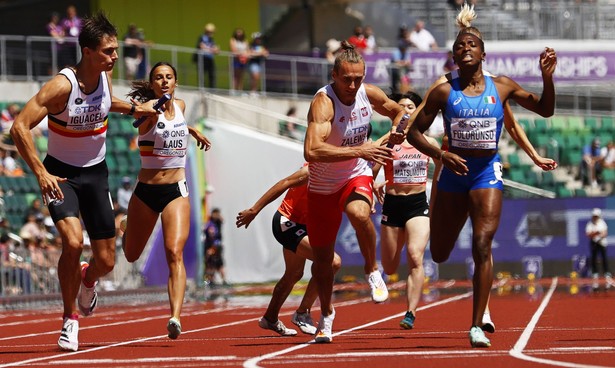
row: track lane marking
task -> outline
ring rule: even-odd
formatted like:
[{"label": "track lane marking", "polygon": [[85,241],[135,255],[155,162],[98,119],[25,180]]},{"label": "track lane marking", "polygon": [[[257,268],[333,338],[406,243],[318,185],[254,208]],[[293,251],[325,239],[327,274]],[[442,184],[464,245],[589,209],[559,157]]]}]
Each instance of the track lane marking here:
[{"label": "track lane marking", "polygon": [[[55,355],[24,360],[0,365],[0,368],[18,366],[49,360],[49,364],[56,364],[52,360],[58,358],[62,358],[115,347],[122,346],[159,339],[165,339],[169,337],[165,334],[163,335],[153,336],[100,346],[85,350],[80,350],[76,352],[64,352]],[[260,317],[256,317],[237,321],[182,332],[182,336],[194,333],[206,331],[220,328],[233,326],[245,323],[258,321]],[[341,306],[345,306],[367,302],[370,298],[361,298],[359,299],[337,303]],[[229,307],[223,307],[210,310],[192,313],[187,315],[193,316],[205,314],[220,311],[228,311]],[[89,328],[98,328],[131,322],[125,321],[80,328],[82,330]],[[57,329],[56,331],[36,334],[23,335],[18,337],[30,337],[44,334],[57,333]],[[149,317],[132,321],[138,322],[147,321],[153,319],[162,317]],[[295,311],[290,311],[279,314],[283,316],[291,315]],[[242,309],[254,309],[250,306]]]},{"label": "track lane marking", "polygon": [[[243,365],[244,368],[263,368],[257,364],[264,360],[274,358],[284,354],[310,346],[314,344],[313,338],[311,341],[272,353],[266,354],[246,360]],[[344,330],[332,334],[333,337],[339,336],[356,330],[365,328],[385,322],[389,320],[403,316],[406,312],[402,312],[382,319]],[[472,295],[472,292],[469,292],[445,299],[417,308],[417,311],[423,310],[466,298]]]},{"label": "track lane marking", "polygon": [[557,286],[558,278],[554,277],[551,282],[550,287],[543,299],[539,307],[534,314],[518,340],[509,352],[512,357],[522,360],[527,361],[544,364],[564,367],[577,368],[613,368],[608,366],[591,365],[567,362],[535,357],[528,355],[523,352],[536,326],[548,304]]}]

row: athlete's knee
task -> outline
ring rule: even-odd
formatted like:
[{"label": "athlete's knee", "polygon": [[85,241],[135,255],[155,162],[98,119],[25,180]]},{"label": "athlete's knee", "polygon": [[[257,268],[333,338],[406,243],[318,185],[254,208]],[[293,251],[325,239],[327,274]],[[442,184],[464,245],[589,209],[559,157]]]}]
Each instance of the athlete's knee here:
[{"label": "athlete's knee", "polygon": [[168,263],[173,265],[176,264],[183,262],[183,251],[179,248],[181,247],[171,247],[171,249],[167,249],[166,253],[167,261]]},{"label": "athlete's knee", "polygon": [[285,272],[285,276],[291,281],[293,285],[302,279],[304,272],[303,274],[303,269],[296,269],[298,270],[294,270]]},{"label": "athlete's knee", "polygon": [[397,269],[393,264],[382,262],[383,272],[387,275],[391,275],[396,273],[397,271]]},{"label": "athlete's knee", "polygon": [[113,257],[104,257],[97,259],[96,260],[96,265],[99,271],[103,274],[107,274],[113,270],[115,262],[115,258]]},{"label": "athlete's knee", "polygon": [[83,242],[78,239],[69,239],[67,240],[63,240],[62,245],[63,243],[63,253],[67,255],[79,257],[81,254],[83,250]]},{"label": "athlete's knee", "polygon": [[423,254],[419,253],[410,253],[408,256],[408,262],[411,268],[417,268],[422,266],[423,262]]},{"label": "athlete's knee", "polygon": [[491,260],[491,247],[489,243],[488,245],[482,244],[475,244],[473,247],[472,251],[473,257],[475,263],[479,263],[490,262]]},{"label": "athlete's knee", "polygon": [[341,257],[336,253],[334,256],[332,264],[332,266],[334,273],[337,273],[341,267]]},{"label": "athlete's knee", "polygon": [[442,263],[448,260],[449,256],[450,256],[450,252],[440,252],[434,251],[432,248],[431,257],[432,255],[432,260],[437,263]]}]

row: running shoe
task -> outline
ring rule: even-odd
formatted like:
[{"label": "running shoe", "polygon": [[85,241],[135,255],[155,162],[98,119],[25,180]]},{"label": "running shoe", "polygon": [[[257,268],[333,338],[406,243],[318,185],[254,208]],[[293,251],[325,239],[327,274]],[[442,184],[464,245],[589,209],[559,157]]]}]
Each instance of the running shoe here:
[{"label": "running shoe", "polygon": [[81,272],[82,280],[78,296],[77,298],[78,302],[78,306],[81,312],[84,316],[88,316],[92,314],[97,305],[97,297],[96,286],[97,282],[95,282],[93,287],[87,287],[84,283],[87,268],[90,265],[86,262],[81,262]]},{"label": "running shoe", "polygon": [[470,330],[469,333],[469,337],[471,345],[471,346],[475,348],[480,347],[490,347],[491,345],[490,341],[485,335],[481,327],[477,326],[473,326]]},{"label": "running shoe", "polygon": [[180,335],[182,331],[181,323],[180,322],[177,318],[173,317],[169,319],[167,326],[168,333],[168,337],[172,339],[177,339]]},{"label": "running shoe", "polygon": [[314,324],[313,320],[309,312],[301,313],[295,312],[291,318],[291,322],[298,326],[301,331],[305,334],[314,335],[317,329]]},{"label": "running shoe", "polygon": [[413,329],[415,318],[416,318],[412,312],[408,311],[409,312],[406,312],[404,317],[400,323],[400,327],[404,329]]},{"label": "running shoe", "polygon": [[283,321],[278,320],[274,323],[269,322],[265,317],[261,317],[258,324],[261,328],[271,330],[277,333],[282,336],[293,336],[297,335],[297,330],[287,328],[282,322]]},{"label": "running shoe", "polygon": [[58,341],[58,345],[62,350],[73,351],[78,351],[78,337],[79,323],[77,319],[64,318],[60,337]]},{"label": "running shoe", "polygon": [[317,332],[316,331],[315,343],[332,343],[332,327],[335,316],[335,309],[329,316],[325,316],[321,314],[321,316]]},{"label": "running shoe", "polygon": [[494,333],[495,331],[495,326],[493,322],[490,317],[490,313],[484,313],[483,316],[481,329],[486,332],[490,333]]},{"label": "running shoe", "polygon": [[377,303],[385,302],[388,298],[388,290],[386,284],[383,279],[379,271],[377,270],[365,276],[369,284],[371,291],[372,300]]}]

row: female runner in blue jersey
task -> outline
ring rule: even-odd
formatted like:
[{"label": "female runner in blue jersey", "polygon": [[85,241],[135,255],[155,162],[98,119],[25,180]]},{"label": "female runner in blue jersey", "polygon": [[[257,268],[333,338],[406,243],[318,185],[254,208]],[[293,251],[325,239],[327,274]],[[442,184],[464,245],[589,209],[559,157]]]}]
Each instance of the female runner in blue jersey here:
[{"label": "female runner in blue jersey", "polygon": [[[407,140],[422,152],[436,159],[440,159],[444,167],[437,184],[438,191],[431,216],[431,252],[433,260],[439,263],[446,261],[453,249],[457,238],[469,215],[472,222],[472,252],[475,265],[472,323],[469,335],[471,347],[488,347],[492,344],[480,328],[492,285],[493,273],[491,258],[491,244],[500,221],[503,185],[501,161],[497,151],[504,115],[503,105],[510,99],[527,109],[546,117],[553,115],[555,104],[555,90],[553,80],[557,59],[553,49],[547,47],[540,57],[540,66],[543,82],[543,92],[541,96],[525,90],[507,76],[489,77],[484,75],[482,65],[485,55],[484,44],[477,29],[469,24],[476,16],[472,7],[465,5],[457,17],[457,22],[461,29],[453,45],[454,60],[459,68],[459,78],[437,86],[427,95],[424,107],[418,112],[408,130]],[[428,143],[422,133],[429,128],[439,111],[443,112],[446,134],[449,141],[449,151],[445,152]]]}]

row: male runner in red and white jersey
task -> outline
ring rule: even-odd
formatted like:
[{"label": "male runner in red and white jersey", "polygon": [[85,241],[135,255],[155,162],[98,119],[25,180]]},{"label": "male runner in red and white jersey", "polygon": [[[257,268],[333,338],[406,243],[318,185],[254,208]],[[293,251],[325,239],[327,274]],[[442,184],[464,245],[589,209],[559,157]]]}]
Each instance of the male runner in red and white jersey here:
[{"label": "male runner in red and white jersey", "polygon": [[373,110],[393,120],[393,128],[390,139],[391,144],[400,144],[404,138],[395,130],[404,116],[404,110],[394,101],[390,100],[382,90],[375,86],[363,84],[366,71],[364,58],[345,40],[336,59],[332,73],[333,83],[322,88],[317,92],[310,106],[304,149],[304,157],[310,164],[310,177],[308,187],[308,228],[314,253],[312,273],[317,282],[322,314],[315,342],[332,342],[332,324],[335,314],[331,302],[333,275],[332,263],[336,237],[342,218],[342,212],[346,213],[356,233],[360,249],[365,261],[364,269],[372,291],[372,297],[375,302],[382,302],[388,298],[388,292],[376,263],[376,231],[370,217],[372,200],[372,177],[368,161],[384,164],[388,160],[392,159],[392,149],[368,142],[368,134]]}]

